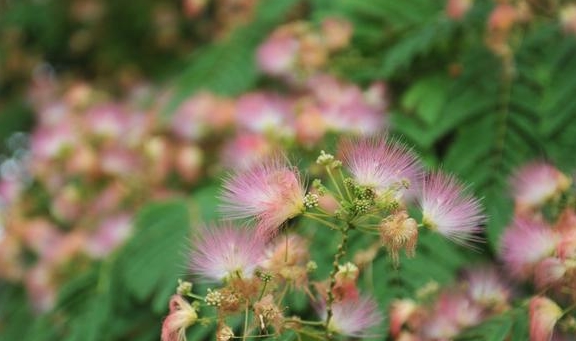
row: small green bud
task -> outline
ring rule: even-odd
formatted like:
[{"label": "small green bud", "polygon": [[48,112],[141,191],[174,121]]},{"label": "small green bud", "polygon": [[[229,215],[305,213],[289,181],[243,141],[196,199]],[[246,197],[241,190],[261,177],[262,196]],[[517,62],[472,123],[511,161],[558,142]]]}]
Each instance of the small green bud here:
[{"label": "small green bud", "polygon": [[309,209],[313,208],[318,207],[319,203],[319,196],[316,194],[312,193],[308,193],[304,198],[304,206]]},{"label": "small green bud", "polygon": [[223,296],[218,290],[216,290],[208,289],[208,293],[206,294],[205,299],[206,304],[210,306],[214,306],[218,307],[222,304]]},{"label": "small green bud", "polygon": [[321,150],[321,152],[316,161],[317,164],[327,166],[331,166],[334,160],[334,156],[331,154],[326,153],[324,150]]},{"label": "small green bud", "polygon": [[306,264],[306,268],[307,272],[312,272],[316,270],[317,270],[318,267],[316,262],[312,261],[310,261]]},{"label": "small green bud", "polygon": [[178,279],[178,286],[176,291],[178,295],[185,296],[189,296],[187,295],[191,294],[193,285],[192,283],[187,281],[183,281],[180,279]]}]

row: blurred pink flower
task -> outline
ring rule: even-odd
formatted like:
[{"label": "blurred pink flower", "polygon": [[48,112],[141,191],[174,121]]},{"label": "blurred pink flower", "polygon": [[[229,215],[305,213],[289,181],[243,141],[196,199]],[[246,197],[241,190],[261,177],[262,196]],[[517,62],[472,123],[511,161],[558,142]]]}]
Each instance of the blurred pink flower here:
[{"label": "blurred pink flower", "polygon": [[[370,329],[379,325],[382,320],[382,316],[378,309],[378,305],[373,298],[364,296],[356,299],[348,299],[336,302],[332,306],[333,315],[328,327],[330,331],[348,336],[357,337],[366,336]],[[325,320],[327,316],[327,312],[325,304],[320,311],[320,317]]]},{"label": "blurred pink flower", "polygon": [[472,0],[448,0],[446,7],[446,13],[449,18],[455,20],[462,20],[466,14],[472,6]]},{"label": "blurred pink flower", "polygon": [[547,257],[536,264],[534,271],[534,280],[537,287],[541,289],[545,289],[558,283],[563,278],[566,273],[568,269],[564,261],[558,258],[554,257]]},{"label": "blurred pink flower", "polygon": [[37,159],[37,162],[47,161],[62,156],[66,151],[70,151],[73,149],[79,138],[77,134],[78,132],[72,122],[66,121],[54,126],[41,126],[31,134],[31,150],[33,158]]},{"label": "blurred pink flower", "polygon": [[55,305],[57,292],[53,277],[53,270],[50,264],[41,261],[35,264],[32,268],[27,271],[24,282],[32,305],[37,313],[47,312]]},{"label": "blurred pink flower", "polygon": [[479,237],[475,235],[482,230],[480,226],[485,220],[479,200],[464,192],[465,188],[454,176],[444,174],[440,172],[430,173],[424,180],[422,192],[419,202],[422,212],[424,225],[441,234],[447,238],[459,244],[469,246],[469,242],[479,240]]},{"label": "blurred pink flower", "polygon": [[516,201],[517,211],[521,213],[543,205],[547,201],[560,194],[570,186],[571,180],[553,166],[547,163],[541,162],[536,162],[526,165],[517,171],[511,181],[515,200]]},{"label": "blurred pink flower", "polygon": [[208,92],[199,92],[182,103],[172,118],[171,125],[172,130],[180,139],[191,141],[197,141],[206,137],[215,130],[221,130],[233,122],[233,108],[231,103],[227,100],[218,97]]},{"label": "blurred pink flower", "polygon": [[507,305],[511,295],[511,290],[509,284],[505,282],[502,275],[493,267],[486,267],[474,268],[465,272],[464,278],[467,294],[475,304],[478,304],[484,308],[498,310],[502,309]]},{"label": "blurred pink flower", "polygon": [[288,30],[278,29],[272,33],[268,39],[264,43],[260,45],[257,51],[257,63],[260,69],[266,73],[273,76],[288,76],[294,70],[300,44],[296,36]]},{"label": "blurred pink flower", "polygon": [[511,274],[520,278],[525,278],[533,274],[534,266],[543,259],[554,254],[558,240],[558,236],[550,227],[539,221],[517,218],[513,223],[511,227],[507,228],[502,237],[501,244],[501,255],[507,268],[511,271]]},{"label": "blurred pink flower", "polygon": [[84,117],[85,121],[83,125],[89,132],[99,138],[107,140],[116,140],[120,138],[131,128],[130,125],[128,113],[119,105],[115,104],[102,104],[90,108],[86,113]]},{"label": "blurred pink flower", "polygon": [[245,94],[238,98],[236,105],[236,118],[239,126],[256,133],[273,133],[273,136],[290,136],[294,135],[294,115],[288,100],[276,94],[259,92]]},{"label": "blurred pink flower", "polygon": [[348,45],[352,36],[352,26],[350,22],[344,19],[340,18],[333,17],[329,17],[322,20],[321,27],[323,36],[326,46],[331,50],[336,50],[344,48]]},{"label": "blurred pink flower", "polygon": [[555,324],[562,315],[562,310],[556,303],[547,297],[539,296],[535,296],[530,301],[529,310],[530,332],[530,341],[546,341],[551,340]]},{"label": "blurred pink flower", "polygon": [[337,132],[348,132],[356,134],[369,135],[375,134],[381,132],[387,123],[383,114],[384,108],[374,106],[375,102],[368,102],[365,97],[360,88],[352,84],[343,83],[331,76],[325,75],[318,75],[308,80],[307,87],[316,101],[319,109],[325,119],[328,129]]},{"label": "blurred pink flower", "polygon": [[132,216],[128,213],[120,213],[113,216],[109,216],[103,219],[99,224],[96,230],[92,235],[88,236],[86,251],[91,257],[99,259],[104,258],[121,245],[131,235],[132,229]]},{"label": "blurred pink flower", "polygon": [[228,222],[224,222],[219,226],[206,226],[201,228],[197,231],[197,235],[193,243],[193,250],[190,257],[191,261],[190,266],[193,273],[209,280],[220,281],[237,276],[244,278],[250,278],[263,259],[264,255],[265,240],[255,235],[253,231],[235,226]]},{"label": "blurred pink flower", "polygon": [[576,34],[576,4],[572,3],[568,3],[562,8],[560,12],[560,21],[565,32],[573,34]]},{"label": "blurred pink flower", "polygon": [[294,168],[290,167],[284,159],[277,157],[245,170],[237,172],[225,181],[224,188],[222,210],[227,217],[232,219],[247,218],[254,218],[257,223],[257,233],[266,238],[271,238],[277,234],[283,222],[300,214],[304,209],[304,197],[306,193],[298,172]]},{"label": "blurred pink flower", "polygon": [[418,307],[414,301],[410,299],[402,299],[393,301],[390,306],[390,333],[393,338],[399,336],[402,330],[402,326],[408,321],[411,315],[415,313]]},{"label": "blurred pink flower", "polygon": [[222,164],[229,169],[247,169],[259,163],[263,162],[273,154],[274,146],[263,135],[254,133],[242,133],[229,140],[223,148],[222,157]]}]

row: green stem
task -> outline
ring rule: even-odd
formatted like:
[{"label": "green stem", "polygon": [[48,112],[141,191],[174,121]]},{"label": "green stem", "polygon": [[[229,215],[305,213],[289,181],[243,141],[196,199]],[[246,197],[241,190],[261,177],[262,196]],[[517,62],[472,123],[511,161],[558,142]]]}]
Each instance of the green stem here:
[{"label": "green stem", "polygon": [[[344,187],[349,200],[352,201],[354,199],[348,188],[348,185],[347,187],[345,183],[344,186]],[[339,174],[341,178],[342,179],[344,180],[345,179],[344,175],[342,171],[342,168],[339,168]]]},{"label": "green stem", "polygon": [[187,293],[189,294],[186,294],[186,296],[199,300],[203,302],[205,301],[205,297],[202,297],[202,296],[191,293]]},{"label": "green stem", "polygon": [[325,320],[326,336],[330,341],[333,337],[332,333],[329,330],[329,325],[333,315],[332,305],[333,305],[335,298],[333,292],[334,288],[336,284],[336,275],[338,271],[341,258],[345,256],[348,239],[348,235],[350,228],[350,224],[346,224],[348,225],[342,230],[342,240],[338,247],[337,251],[334,257],[332,270],[330,274],[330,283],[328,292],[327,311],[326,322]]},{"label": "green stem", "polygon": [[344,196],[331,170],[329,166],[326,166],[327,173],[329,176],[339,195],[341,200],[345,199],[344,198]]},{"label": "green stem", "polygon": [[294,318],[288,318],[284,320],[286,321],[285,322],[291,323],[295,323],[300,324],[314,326],[324,326],[325,322],[323,321],[310,321],[302,320]]},{"label": "green stem", "polygon": [[269,281],[264,281],[264,285],[263,286],[260,294],[258,300],[259,301],[261,300],[265,292],[268,282]]},{"label": "green stem", "polygon": [[329,227],[330,229],[335,230],[339,230],[340,228],[340,227],[336,225],[318,217],[314,215],[310,215],[309,213],[304,213],[303,215],[308,218],[312,219],[321,223]]},{"label": "green stem", "polygon": [[248,305],[246,305],[245,312],[244,324],[242,340],[246,340],[246,339],[248,336],[248,318],[249,312],[248,307],[249,309]]}]

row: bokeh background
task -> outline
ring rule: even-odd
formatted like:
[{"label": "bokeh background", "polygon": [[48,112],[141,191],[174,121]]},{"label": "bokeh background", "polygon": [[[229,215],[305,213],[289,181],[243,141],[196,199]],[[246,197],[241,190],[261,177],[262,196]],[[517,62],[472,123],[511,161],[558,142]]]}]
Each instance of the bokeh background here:
[{"label": "bokeh background", "polygon": [[[463,266],[477,262],[498,262],[498,242],[514,211],[507,180],[517,167],[532,159],[545,159],[570,175],[576,165],[576,5],[570,1],[546,0],[155,0],[124,1],[104,0],[0,0],[0,340],[158,340],[162,321],[178,278],[186,278],[190,231],[201,221],[216,220],[220,180],[231,169],[241,169],[281,150],[304,167],[323,149],[330,150],[340,137],[370,135],[385,130],[414,148],[427,164],[458,174],[483,201],[489,220],[486,226],[486,243],[474,252],[431,236],[424,236],[415,259],[406,260],[395,270],[386,259],[374,264],[375,292],[384,310],[393,298],[408,297],[431,281],[441,284],[451,283]],[[321,270],[338,241],[325,240],[326,246],[314,250]],[[190,330],[189,340],[213,339],[212,328]],[[308,309],[302,297],[293,297],[297,311]]]}]

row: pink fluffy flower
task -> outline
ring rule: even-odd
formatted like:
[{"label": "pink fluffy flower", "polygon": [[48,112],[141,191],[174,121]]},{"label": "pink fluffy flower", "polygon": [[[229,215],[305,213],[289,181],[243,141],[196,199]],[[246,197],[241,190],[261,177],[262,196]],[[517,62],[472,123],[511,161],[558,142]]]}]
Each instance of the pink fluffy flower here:
[{"label": "pink fluffy flower", "polygon": [[541,206],[548,200],[559,194],[568,188],[571,183],[570,179],[552,165],[541,162],[535,162],[527,165],[521,168],[515,175],[511,181],[515,200],[518,211],[524,211]]},{"label": "pink fluffy flower", "polygon": [[[359,337],[366,334],[369,329],[378,325],[382,320],[382,316],[378,309],[378,306],[375,300],[369,297],[361,297],[356,299],[346,299],[342,301],[336,302],[332,305],[333,316],[328,327],[330,331],[344,335]],[[326,319],[327,313],[325,305],[321,311],[321,318]]]},{"label": "pink fluffy flower", "polygon": [[483,214],[479,200],[464,192],[465,188],[456,178],[450,175],[446,175],[440,172],[435,172],[426,177],[424,181],[420,201],[420,206],[422,210],[424,225],[436,231],[455,242],[466,246],[471,241],[477,241],[478,237],[474,235],[481,231],[480,225],[484,222],[485,218]]},{"label": "pink fluffy flower", "polygon": [[479,304],[485,308],[492,308],[497,310],[506,306],[511,294],[509,285],[502,279],[502,275],[493,267],[483,267],[470,270],[465,273],[466,288],[468,297],[470,297],[474,303]]},{"label": "pink fluffy flower", "polygon": [[129,115],[125,112],[121,106],[113,104],[104,104],[102,105],[96,106],[88,110],[85,115],[85,125],[90,132],[99,137],[110,139],[118,139],[130,129]]},{"label": "pink fluffy flower", "polygon": [[252,132],[261,133],[269,133],[273,132],[275,136],[279,135],[284,136],[289,136],[294,134],[294,117],[290,107],[290,103],[285,99],[275,94],[258,92],[256,93],[249,93],[242,96],[238,99],[236,109],[236,118],[239,125]]},{"label": "pink fluffy flower", "polygon": [[162,326],[161,339],[163,341],[186,341],[186,329],[197,321],[198,316],[195,308],[182,297],[178,295],[173,295],[169,304],[170,310],[169,314],[165,319]]},{"label": "pink fluffy flower", "polygon": [[275,76],[282,76],[289,75],[295,66],[297,59],[297,54],[300,48],[300,43],[294,34],[287,30],[278,29],[257,49],[257,62],[260,69],[266,73]]},{"label": "pink fluffy flower", "polygon": [[398,193],[405,193],[407,188],[412,190],[418,187],[421,179],[422,169],[417,157],[406,147],[399,143],[387,141],[383,138],[370,138],[372,139],[349,140],[345,141],[340,148],[344,164],[352,174],[358,185],[374,188],[378,195],[385,195],[392,191],[398,191]]},{"label": "pink fluffy flower", "polygon": [[254,271],[263,259],[264,253],[265,243],[263,239],[256,236],[248,229],[235,227],[230,223],[225,223],[221,226],[215,226],[205,227],[199,230],[191,256],[191,268],[194,273],[210,280],[220,281],[231,277],[232,276],[237,276],[249,278],[253,275]]},{"label": "pink fluffy flower", "polygon": [[554,257],[547,257],[541,261],[535,266],[534,273],[534,277],[536,285],[539,289],[545,289],[550,286],[557,284],[561,281],[567,272],[568,268],[564,261],[558,258]]},{"label": "pink fluffy flower", "polygon": [[553,330],[556,323],[562,315],[562,310],[555,302],[546,297],[540,296],[535,296],[530,301],[529,310],[530,332],[530,341],[546,341],[552,339]]},{"label": "pink fluffy flower", "polygon": [[423,325],[422,332],[425,340],[448,339],[454,338],[462,329],[479,323],[482,318],[482,309],[473,302],[465,294],[445,291],[438,298],[433,309]]},{"label": "pink fluffy flower", "polygon": [[223,211],[231,219],[252,218],[257,221],[257,228],[259,235],[268,238],[273,237],[278,231],[283,222],[300,214],[304,208],[304,199],[306,192],[297,171],[291,167],[282,158],[275,158],[237,173],[225,181],[222,199],[224,203],[222,207]]},{"label": "pink fluffy flower", "polygon": [[391,336],[394,338],[398,337],[402,331],[402,327],[417,310],[418,306],[413,300],[409,299],[402,299],[393,301],[390,306],[390,324],[389,328]]},{"label": "pink fluffy flower", "polygon": [[[373,89],[364,94],[358,86],[352,84],[344,83],[330,76],[324,75],[318,75],[310,79],[307,84],[308,89],[312,95],[318,109],[323,115],[328,130],[339,132],[346,132],[364,135],[373,135],[381,132],[386,124],[386,118],[383,114],[385,107],[384,103],[379,99],[372,97],[378,97],[379,89]],[[375,90],[375,93],[370,93]]]},{"label": "pink fluffy flower", "polygon": [[254,133],[242,133],[227,142],[223,149],[222,156],[222,162],[224,166],[230,169],[247,169],[261,162],[273,153],[274,147],[263,135]]},{"label": "pink fluffy flower", "polygon": [[535,265],[539,262],[554,253],[558,239],[558,237],[551,228],[547,226],[542,222],[524,219],[516,219],[511,228],[507,229],[502,238],[501,245],[501,252],[503,260],[514,276],[521,278],[525,278],[532,275]]},{"label": "pink fluffy flower", "polygon": [[121,245],[131,236],[133,224],[131,215],[127,213],[121,213],[111,216],[109,216],[102,220],[95,231],[90,236],[86,246],[86,250],[89,255],[97,259],[101,259],[108,255]]}]

